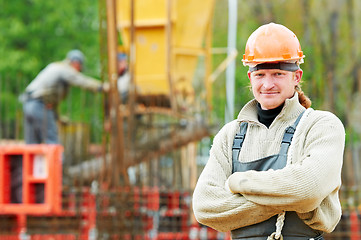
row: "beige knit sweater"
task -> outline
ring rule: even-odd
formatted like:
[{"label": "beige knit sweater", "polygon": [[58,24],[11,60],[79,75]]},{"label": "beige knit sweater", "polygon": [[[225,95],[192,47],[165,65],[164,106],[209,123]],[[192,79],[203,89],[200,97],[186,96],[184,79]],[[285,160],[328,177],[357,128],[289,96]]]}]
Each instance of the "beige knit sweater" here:
[{"label": "beige knit sweater", "polygon": [[[196,219],[201,223],[220,231],[227,231],[261,222],[283,211],[296,211],[301,219],[308,225],[314,229],[326,232],[331,232],[339,221],[341,214],[341,208],[338,196],[338,191],[341,184],[341,174],[345,137],[345,130],[340,120],[330,112],[307,109],[297,128],[288,152],[288,162],[286,167],[280,170],[271,170],[259,172],[255,171],[237,172],[232,175],[232,143],[241,121],[249,121],[249,127],[238,159],[242,162],[250,162],[279,152],[285,128],[291,125],[305,108],[299,104],[297,92],[294,97],[286,100],[284,108],[271,125],[269,129],[257,120],[256,100],[250,101],[241,111],[237,119],[225,125],[215,137],[210,153],[210,157],[198,180],[193,196],[193,208]],[[235,194],[225,189],[225,182],[229,178],[228,186]]]}]

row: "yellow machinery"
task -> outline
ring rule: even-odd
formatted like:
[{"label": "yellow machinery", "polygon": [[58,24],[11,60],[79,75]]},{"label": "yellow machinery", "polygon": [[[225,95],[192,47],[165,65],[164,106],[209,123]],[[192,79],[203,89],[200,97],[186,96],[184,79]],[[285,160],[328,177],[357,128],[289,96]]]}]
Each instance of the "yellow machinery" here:
[{"label": "yellow machinery", "polygon": [[210,85],[207,80],[210,72],[210,36],[211,22],[213,14],[214,0],[199,1],[195,0],[157,0],[153,1],[145,0],[139,0],[135,1],[127,0],[117,0],[117,27],[121,34],[125,50],[130,56],[130,67],[134,69],[133,76],[133,80],[136,90],[138,96],[142,96],[155,97],[164,96],[169,99],[171,104],[176,104],[178,108],[181,102],[193,104],[195,92],[193,87],[193,83],[195,72],[198,62],[200,56],[205,56],[205,68],[203,88],[205,92],[200,94],[210,100]]}]

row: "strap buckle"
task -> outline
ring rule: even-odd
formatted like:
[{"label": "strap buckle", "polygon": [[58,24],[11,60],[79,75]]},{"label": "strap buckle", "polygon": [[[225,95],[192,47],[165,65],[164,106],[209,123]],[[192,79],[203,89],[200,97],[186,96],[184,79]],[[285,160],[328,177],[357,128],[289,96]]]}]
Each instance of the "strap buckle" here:
[{"label": "strap buckle", "polygon": [[285,133],[282,140],[282,144],[285,143],[289,144],[290,145],[293,138],[293,136],[295,132],[295,128],[291,126],[290,126],[286,128]]},{"label": "strap buckle", "polygon": [[245,136],[237,133],[234,139],[233,143],[232,150],[239,149],[241,149],[243,142]]}]

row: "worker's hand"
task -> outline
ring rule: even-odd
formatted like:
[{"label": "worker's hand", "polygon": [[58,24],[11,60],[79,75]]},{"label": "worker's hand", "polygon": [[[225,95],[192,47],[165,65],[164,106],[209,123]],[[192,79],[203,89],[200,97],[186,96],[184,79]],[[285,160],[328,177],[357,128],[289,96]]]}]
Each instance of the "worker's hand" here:
[{"label": "worker's hand", "polygon": [[242,194],[241,189],[241,184],[245,181],[247,181],[248,180],[244,178],[243,172],[236,172],[229,176],[226,182],[229,188],[229,190],[233,193],[238,193]]},{"label": "worker's hand", "polygon": [[227,179],[225,183],[225,187],[226,191],[233,193],[230,189],[229,186],[229,179]]},{"label": "worker's hand", "polygon": [[103,93],[104,92],[109,92],[110,90],[110,86],[109,82],[104,82],[102,86]]},{"label": "worker's hand", "polygon": [[59,119],[60,124],[65,125],[70,123],[70,119],[66,116],[60,116]]},{"label": "worker's hand", "polygon": [[104,122],[104,129],[106,132],[110,132],[111,130],[111,123],[109,119],[106,119]]}]

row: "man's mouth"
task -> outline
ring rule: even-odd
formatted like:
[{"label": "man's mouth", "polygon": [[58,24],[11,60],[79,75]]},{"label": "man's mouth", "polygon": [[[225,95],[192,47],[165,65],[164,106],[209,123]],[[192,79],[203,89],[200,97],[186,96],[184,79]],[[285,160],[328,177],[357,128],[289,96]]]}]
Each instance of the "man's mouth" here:
[{"label": "man's mouth", "polygon": [[280,93],[277,91],[272,91],[270,92],[261,92],[261,94],[266,95],[272,95]]}]

